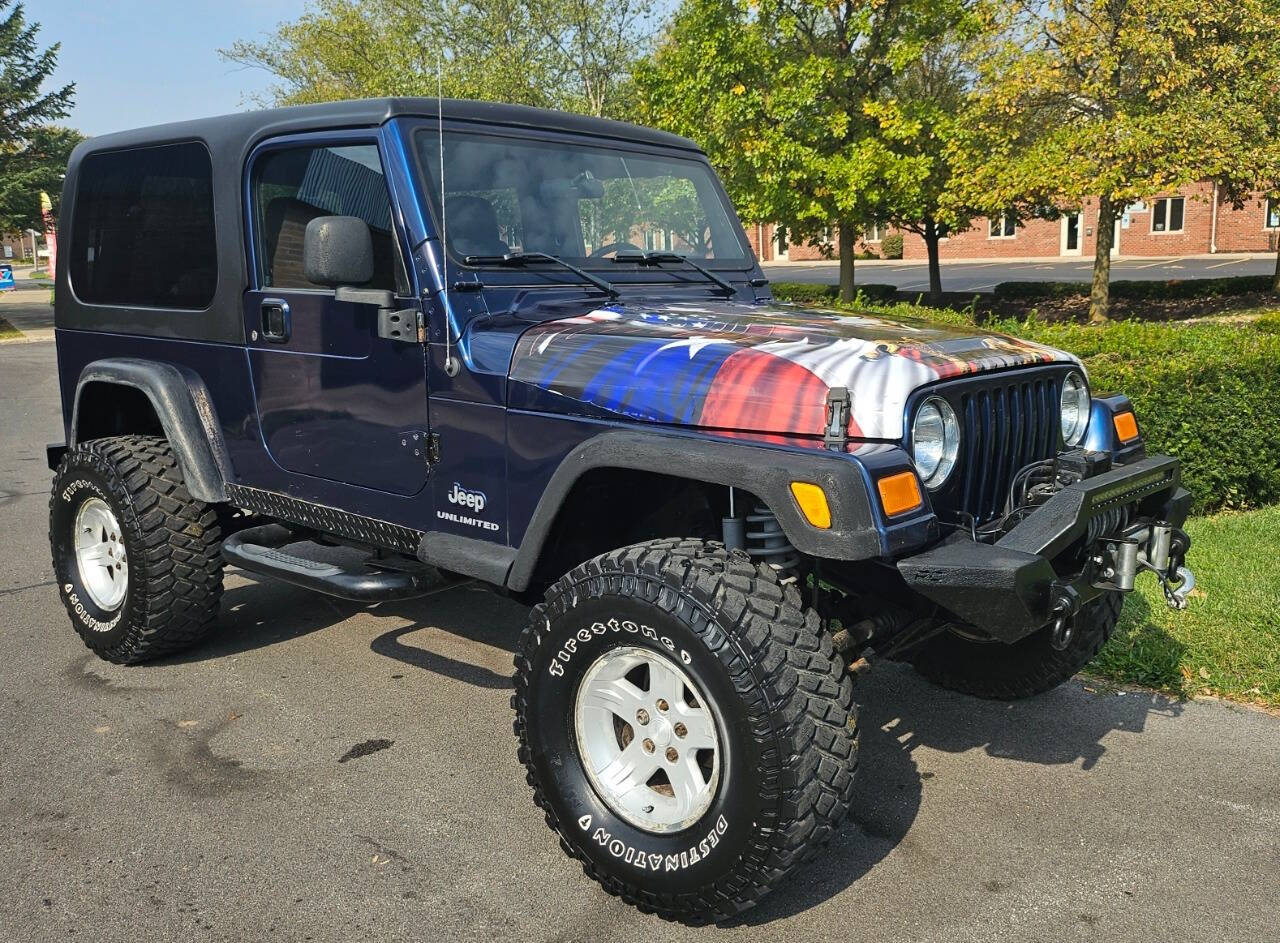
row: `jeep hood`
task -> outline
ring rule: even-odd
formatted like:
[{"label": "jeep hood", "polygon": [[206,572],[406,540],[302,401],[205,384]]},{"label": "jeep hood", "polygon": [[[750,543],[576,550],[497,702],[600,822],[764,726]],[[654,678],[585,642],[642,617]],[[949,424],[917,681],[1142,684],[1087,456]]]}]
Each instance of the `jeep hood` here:
[{"label": "jeep hood", "polygon": [[512,358],[510,400],[514,407],[587,415],[611,414],[642,421],[748,433],[819,436],[824,432],[827,392],[834,387],[847,387],[853,403],[848,433],[852,438],[901,440],[908,396],[921,386],[952,377],[1028,365],[1076,361],[1068,354],[1007,336],[937,325],[915,319],[894,319],[775,305],[716,302],[660,305],[613,304],[579,315],[539,322],[521,334]]}]

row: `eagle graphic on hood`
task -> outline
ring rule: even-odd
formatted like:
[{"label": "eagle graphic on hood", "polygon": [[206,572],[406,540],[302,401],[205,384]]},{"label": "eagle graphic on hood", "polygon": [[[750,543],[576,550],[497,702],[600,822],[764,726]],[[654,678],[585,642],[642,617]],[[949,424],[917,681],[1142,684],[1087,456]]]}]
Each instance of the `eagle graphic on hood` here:
[{"label": "eagle graphic on hood", "polygon": [[920,386],[967,374],[1041,364],[1078,361],[1066,353],[1015,338],[910,319],[893,319],[785,306],[721,302],[709,304],[609,305],[585,314],[540,322],[522,333],[514,353],[510,376],[513,387],[553,393],[557,409],[574,413],[576,403],[637,420],[731,432],[820,437],[825,429],[827,392],[833,387],[847,387],[853,400],[848,435],[860,439],[901,440],[907,399]]}]

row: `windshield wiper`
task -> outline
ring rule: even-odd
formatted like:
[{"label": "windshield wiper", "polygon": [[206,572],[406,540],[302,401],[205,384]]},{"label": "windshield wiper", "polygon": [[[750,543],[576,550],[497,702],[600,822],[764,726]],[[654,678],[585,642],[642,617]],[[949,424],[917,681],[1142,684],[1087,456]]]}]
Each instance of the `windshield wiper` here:
[{"label": "windshield wiper", "polygon": [[675,262],[687,264],[723,289],[730,295],[734,295],[738,292],[730,282],[687,256],[672,252],[660,251],[648,252],[620,252],[615,254],[614,258],[615,262],[634,262],[644,265],[657,265],[664,262]]},{"label": "windshield wiper", "polygon": [[467,265],[479,265],[492,264],[517,266],[535,262],[549,262],[558,265],[582,278],[613,298],[619,298],[620,292],[611,283],[576,266],[555,255],[542,252],[513,252],[503,255],[468,255],[464,260]]}]

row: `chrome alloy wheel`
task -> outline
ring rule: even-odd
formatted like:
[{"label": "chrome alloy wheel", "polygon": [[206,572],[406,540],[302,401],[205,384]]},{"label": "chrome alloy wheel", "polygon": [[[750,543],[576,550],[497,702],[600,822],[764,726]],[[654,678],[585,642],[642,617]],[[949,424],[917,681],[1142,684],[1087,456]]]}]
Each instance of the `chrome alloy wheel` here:
[{"label": "chrome alloy wheel", "polygon": [[650,649],[619,646],[600,656],[584,674],[575,699],[574,721],[578,748],[587,774],[601,799],[612,811],[636,827],[652,833],[674,832],[692,825],[700,819],[713,802],[720,776],[721,756],[719,727],[716,708],[672,659]]},{"label": "chrome alloy wheel", "polygon": [[90,497],[81,506],[76,514],[73,533],[76,563],[81,581],[92,602],[104,611],[111,611],[119,607],[125,598],[128,586],[128,565],[121,529],[116,517],[107,503],[100,498]]}]

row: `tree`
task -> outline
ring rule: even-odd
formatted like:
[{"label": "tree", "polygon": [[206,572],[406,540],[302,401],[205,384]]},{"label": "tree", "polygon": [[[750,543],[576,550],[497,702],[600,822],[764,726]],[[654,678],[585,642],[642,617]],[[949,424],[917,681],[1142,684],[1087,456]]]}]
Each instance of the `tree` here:
[{"label": "tree", "polygon": [[243,40],[220,52],[224,59],[268,71],[279,80],[268,96],[275,104],[296,104],[364,97],[437,94],[437,67],[442,63],[442,84],[445,95],[566,109],[601,116],[620,116],[628,110],[632,63],[645,53],[653,0],[556,0],[538,5],[511,0],[314,0],[298,20],[281,24],[272,35],[261,41]]},{"label": "tree", "polygon": [[964,55],[964,43],[973,24],[965,24],[946,40],[923,50],[920,56],[895,76],[889,101],[876,107],[875,113],[904,127],[907,133],[887,135],[888,146],[904,161],[914,158],[915,173],[902,178],[887,209],[883,222],[920,236],[926,246],[930,295],[936,298],[942,290],[939,248],[942,238],[968,228],[970,219],[982,211],[968,204],[952,190],[954,173],[952,144],[958,137],[961,115],[972,80]]},{"label": "tree", "polygon": [[931,166],[928,155],[892,145],[921,135],[922,121],[887,102],[895,76],[950,32],[962,18],[966,3],[955,0],[686,0],[672,19],[653,60],[636,71],[642,120],[691,136],[708,151],[744,219],[776,221],[795,237],[818,239],[825,228],[836,223],[841,298],[854,298],[854,246],[858,232],[891,216],[904,188],[913,188]]},{"label": "tree", "polygon": [[1204,3],[1200,0],[1024,0],[989,5],[990,27],[974,58],[977,80],[954,162],[965,170],[958,192],[991,214],[1010,211],[1029,216],[1046,208],[1079,206],[1096,196],[1099,210],[1090,302],[1090,320],[1107,320],[1113,227],[1127,205],[1200,179],[1225,177],[1244,146],[1250,105],[1241,92],[1252,87],[1255,65],[1275,57],[1276,17],[1268,0],[1235,0],[1231,3]]},{"label": "tree", "polygon": [[0,232],[15,232],[44,228],[39,198],[40,192],[47,192],[51,197],[55,219],[58,213],[62,180],[72,149],[85,138],[77,131],[59,126],[41,126],[30,131],[21,149],[9,155],[1,162],[5,168],[0,175]]},{"label": "tree", "polygon": [[37,39],[39,24],[27,22],[23,4],[0,0],[0,232],[40,227],[39,192],[46,189],[56,198],[69,152],[78,138],[75,132],[46,126],[68,114],[74,93],[73,83],[49,91],[44,90],[56,67],[59,44],[41,50]]}]

